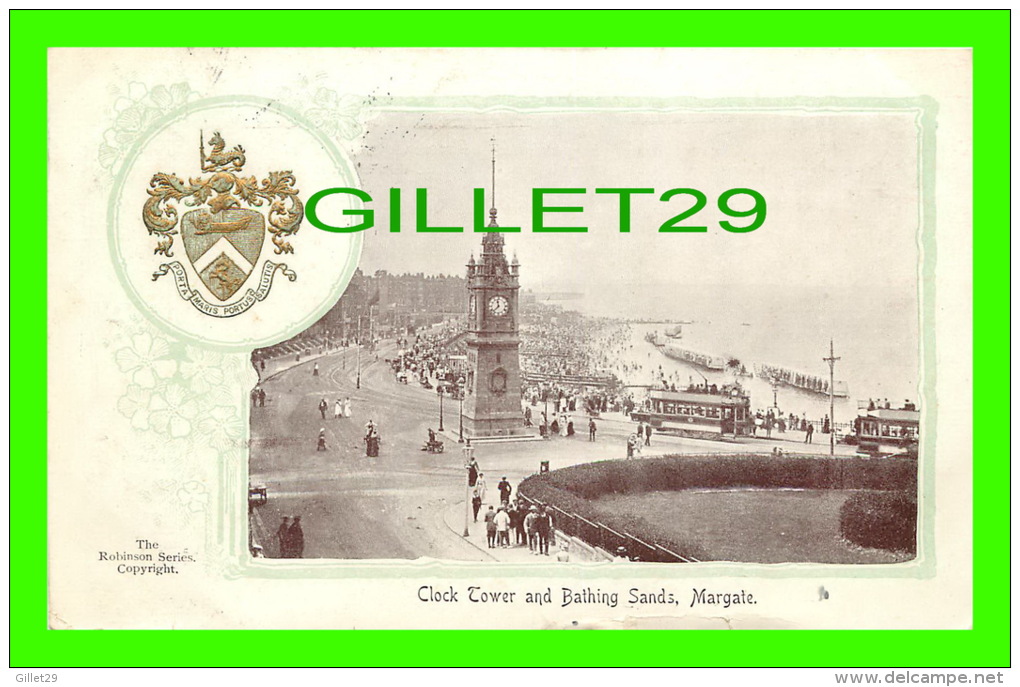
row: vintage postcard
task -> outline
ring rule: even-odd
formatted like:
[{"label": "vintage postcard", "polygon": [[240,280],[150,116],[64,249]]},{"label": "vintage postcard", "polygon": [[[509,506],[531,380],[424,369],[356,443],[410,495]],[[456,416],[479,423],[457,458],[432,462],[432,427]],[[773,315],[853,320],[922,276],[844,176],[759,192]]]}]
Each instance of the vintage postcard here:
[{"label": "vintage postcard", "polygon": [[970,52],[966,50],[390,49],[124,49],[49,50],[49,623],[55,629],[105,628],[965,628],[971,626]]}]

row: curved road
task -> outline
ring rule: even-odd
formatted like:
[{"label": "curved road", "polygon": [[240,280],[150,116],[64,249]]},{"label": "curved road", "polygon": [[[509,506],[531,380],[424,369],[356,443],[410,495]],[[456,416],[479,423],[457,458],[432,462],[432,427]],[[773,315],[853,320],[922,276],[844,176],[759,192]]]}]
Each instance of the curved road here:
[{"label": "curved road", "polygon": [[[387,343],[376,354],[363,351],[361,389],[356,388],[356,348],[305,361],[271,376],[261,383],[267,394],[266,408],[252,408],[251,425],[250,480],[268,486],[269,501],[255,510],[253,533],[269,557],[278,555],[274,533],[283,515],[302,516],[306,558],[407,559],[426,557],[459,560],[491,560],[487,554],[447,527],[445,516],[450,509],[464,504],[466,479],[463,459],[457,439],[458,403],[445,401],[446,452],[432,455],[420,450],[430,427],[438,430],[439,396],[413,382],[408,385],[398,383],[384,359],[396,352],[395,344]],[[626,437],[634,425],[621,417],[599,419],[598,442],[587,442],[586,419],[576,413],[577,436],[540,441],[477,444],[475,454],[487,479],[489,503],[496,497],[496,485],[504,474],[514,486],[538,470],[540,460],[549,460],[551,470],[583,462],[624,458]],[[817,451],[817,447],[787,442],[754,440],[744,445],[655,435],[644,456],[666,453],[769,452],[775,444],[797,452]],[[381,437],[380,457],[366,458],[362,436],[370,418],[379,425]],[[350,396],[353,418],[333,420],[332,410],[335,401]],[[325,428],[328,451],[316,451],[319,428]],[[317,406],[324,397],[330,406],[323,420]],[[319,363],[319,375],[312,375],[315,362]]]},{"label": "curved road", "polygon": [[[356,349],[351,349],[304,362],[271,377],[261,384],[267,394],[266,408],[252,408],[250,469],[251,481],[267,485],[270,500],[256,510],[255,535],[270,557],[278,555],[274,534],[282,515],[300,515],[305,536],[305,558],[415,558],[423,556],[465,560],[488,560],[488,556],[450,530],[443,522],[444,512],[456,501],[463,502],[464,470],[456,442],[447,444],[448,453],[431,455],[419,450],[429,427],[438,425],[438,398],[434,392],[397,383],[383,359],[394,350],[391,345],[375,354],[362,351],[362,387],[356,388]],[[369,418],[381,427],[380,457],[367,459],[362,438]],[[332,419],[333,402],[350,396],[352,403],[352,418]],[[316,451],[318,431],[325,426],[328,451]],[[317,407],[323,397],[330,404],[324,421]],[[446,409],[456,423],[456,404],[445,403]],[[319,364],[319,376],[312,375],[315,362]]]}]

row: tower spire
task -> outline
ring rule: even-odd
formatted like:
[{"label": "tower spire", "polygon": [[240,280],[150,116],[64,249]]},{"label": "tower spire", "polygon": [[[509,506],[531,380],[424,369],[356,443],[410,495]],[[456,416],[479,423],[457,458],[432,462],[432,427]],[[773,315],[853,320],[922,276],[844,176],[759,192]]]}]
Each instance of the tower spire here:
[{"label": "tower spire", "polygon": [[490,220],[488,226],[491,227],[498,227],[496,219],[497,213],[495,199],[496,162],[495,141],[494,136],[491,140],[491,145],[492,157],[491,161],[492,165],[492,174],[491,197],[490,195],[491,204],[489,212]]}]

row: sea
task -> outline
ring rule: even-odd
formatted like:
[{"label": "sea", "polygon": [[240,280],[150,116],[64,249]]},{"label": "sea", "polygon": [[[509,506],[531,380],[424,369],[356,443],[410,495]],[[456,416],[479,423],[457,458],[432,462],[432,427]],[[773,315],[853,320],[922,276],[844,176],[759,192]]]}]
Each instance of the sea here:
[{"label": "sea", "polygon": [[848,422],[857,415],[858,404],[875,399],[900,408],[907,399],[920,406],[920,360],[918,299],[913,289],[885,287],[809,289],[786,286],[721,285],[684,288],[669,285],[627,284],[610,289],[575,291],[570,298],[539,299],[586,315],[627,319],[632,322],[632,343],[624,354],[629,363],[643,366],[636,378],[628,383],[650,383],[661,364],[663,373],[684,382],[725,384],[737,380],[750,393],[754,409],[778,406],[782,412],[817,419],[829,412],[829,396],[783,386],[775,388],[764,378],[735,377],[732,372],[708,370],[666,357],[660,349],[644,340],[645,334],[681,326],[681,337],[675,344],[705,354],[739,359],[750,373],[757,363],[775,365],[829,380],[829,366],[823,359],[829,356],[831,340],[835,356],[835,380],[847,382],[849,398],[835,400],[835,421]]}]

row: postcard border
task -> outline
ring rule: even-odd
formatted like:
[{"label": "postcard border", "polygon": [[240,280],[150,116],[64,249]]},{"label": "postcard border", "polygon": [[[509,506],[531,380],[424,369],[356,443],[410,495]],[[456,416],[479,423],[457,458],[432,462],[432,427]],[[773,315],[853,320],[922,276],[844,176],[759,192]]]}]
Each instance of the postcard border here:
[{"label": "postcard border", "polygon": [[[1009,666],[1009,602],[1001,596],[1009,587],[1009,466],[1010,388],[1001,382],[1003,361],[1010,361],[1008,312],[1010,279],[1009,229],[1000,209],[1009,192],[1009,11],[929,11],[693,12],[678,15],[639,13],[424,13],[418,12],[244,13],[245,21],[305,26],[303,34],[263,31],[232,34],[229,42],[251,46],[370,46],[513,46],[842,47],[971,47],[974,52],[974,225],[983,227],[974,238],[974,330],[974,453],[974,490],[982,496],[974,501],[974,628],[969,631],[802,631],[795,642],[778,633],[686,633],[682,655],[672,650],[675,640],[670,633],[564,633],[557,637],[557,651],[530,656],[529,663],[547,665],[827,665]],[[10,532],[11,564],[11,666],[214,665],[270,665],[474,665],[490,663],[481,652],[463,651],[471,632],[429,632],[343,633],[344,651],[338,654],[334,632],[187,632],[47,632],[46,627],[46,443],[39,438],[46,435],[46,293],[37,288],[10,302],[12,329],[20,333],[11,343],[11,396],[19,401],[11,410],[11,511],[20,523]],[[18,11],[11,12],[11,159],[16,160],[20,180],[46,187],[46,49],[51,46],[170,45],[205,46],[224,38],[206,29],[210,24],[236,21],[242,15],[203,11],[203,21],[188,30],[163,10],[176,32],[158,33],[149,30],[161,18],[152,12]],[[11,233],[11,247],[35,258],[11,262],[11,283],[34,283],[45,260],[46,236],[24,230]],[[11,226],[36,227],[46,218],[46,204],[16,203],[11,206]],[[489,639],[509,638],[519,633],[488,633]]]}]

